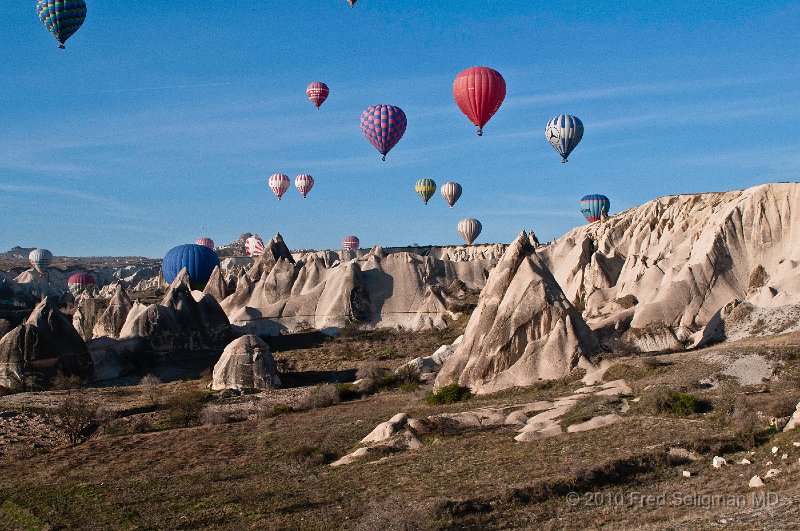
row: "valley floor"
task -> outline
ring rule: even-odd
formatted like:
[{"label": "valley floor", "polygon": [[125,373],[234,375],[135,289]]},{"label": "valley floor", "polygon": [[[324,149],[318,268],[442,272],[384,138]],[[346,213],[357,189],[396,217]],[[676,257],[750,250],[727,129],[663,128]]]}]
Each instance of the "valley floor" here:
[{"label": "valley floor", "polygon": [[[592,430],[516,442],[519,426],[453,426],[426,434],[419,449],[372,454],[346,466],[332,467],[330,463],[354,450],[362,438],[400,411],[413,418],[552,400],[570,395],[585,385],[580,374],[528,388],[475,397],[451,405],[430,405],[424,400],[429,388],[396,387],[333,405],[289,412],[305,400],[315,381],[352,379],[360,359],[372,359],[390,369],[417,355],[430,354],[438,345],[452,340],[459,330],[408,335],[391,332],[353,333],[328,342],[311,334],[272,345],[290,388],[253,395],[209,399],[203,391],[208,373],[184,381],[11,395],[0,398],[0,425],[5,434],[0,461],[0,529],[218,529],[241,528],[294,529],[434,529],[451,528],[630,529],[797,529],[800,525],[800,444],[800,429],[785,433],[768,430],[769,418],[790,416],[800,398],[800,334],[745,340],[698,351],[643,357],[607,357],[605,381],[623,379],[631,389],[619,422]],[[52,416],[68,393],[104,406],[106,422],[83,443],[70,446],[61,438],[22,440],[34,428],[8,428],[15,422],[41,423],[43,433],[52,433]],[[177,427],[172,408],[188,388],[200,393],[205,409],[199,420],[187,420],[188,427]],[[558,419],[562,426],[583,422],[615,404],[584,401]],[[668,404],[666,391],[692,397],[698,407],[690,412]],[[781,470],[758,490],[747,487],[752,475],[766,476],[769,469]],[[728,464],[715,470],[712,457],[723,456]]]}]

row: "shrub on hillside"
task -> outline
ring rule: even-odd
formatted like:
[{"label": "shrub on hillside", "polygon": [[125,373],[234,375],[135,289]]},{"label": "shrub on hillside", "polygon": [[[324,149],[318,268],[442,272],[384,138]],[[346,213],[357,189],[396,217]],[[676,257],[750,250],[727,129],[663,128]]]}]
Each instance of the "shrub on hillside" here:
[{"label": "shrub on hillside", "polygon": [[67,397],[55,411],[57,427],[68,439],[71,444],[77,444],[84,440],[98,424],[99,410],[98,406],[89,401],[82,392]]},{"label": "shrub on hillside", "polygon": [[171,426],[187,427],[198,424],[205,404],[209,397],[207,393],[191,385],[186,385],[181,388],[166,400],[166,404],[167,418]]},{"label": "shrub on hillside", "polygon": [[450,404],[465,400],[471,397],[472,395],[469,388],[459,386],[457,382],[443,387],[436,392],[432,392],[427,395],[425,400],[430,405]]},{"label": "shrub on hillside", "polygon": [[321,384],[311,390],[298,404],[298,409],[305,410],[331,406],[340,403],[340,398],[339,393],[333,384]]},{"label": "shrub on hillside", "polygon": [[708,407],[708,403],[692,395],[674,391],[664,388],[658,388],[644,395],[641,400],[640,406],[643,410],[652,414],[669,414],[684,417],[705,411]]}]

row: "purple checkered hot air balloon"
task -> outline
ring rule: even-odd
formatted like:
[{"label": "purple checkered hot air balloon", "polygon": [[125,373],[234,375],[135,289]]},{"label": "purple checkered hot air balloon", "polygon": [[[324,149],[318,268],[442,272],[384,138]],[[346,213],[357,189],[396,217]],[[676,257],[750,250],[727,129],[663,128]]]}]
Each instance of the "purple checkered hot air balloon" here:
[{"label": "purple checkered hot air balloon", "polygon": [[399,141],[405,132],[407,124],[406,114],[399,107],[383,104],[379,104],[370,107],[361,114],[361,129],[368,140],[383,156],[382,160],[386,161],[386,155]]}]

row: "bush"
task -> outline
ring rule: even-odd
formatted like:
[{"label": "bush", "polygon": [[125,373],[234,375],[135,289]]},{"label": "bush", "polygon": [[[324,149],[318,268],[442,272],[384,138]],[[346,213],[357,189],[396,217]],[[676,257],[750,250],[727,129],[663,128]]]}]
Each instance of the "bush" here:
[{"label": "bush", "polygon": [[334,385],[334,386],[339,395],[340,400],[343,401],[355,400],[360,399],[362,395],[357,386],[351,383],[338,383]]},{"label": "bush", "polygon": [[432,392],[427,395],[425,401],[430,405],[450,404],[469,399],[472,395],[469,388],[459,386],[459,385],[455,383],[443,387],[436,392]]},{"label": "bush", "polygon": [[68,390],[79,389],[84,385],[84,381],[77,375],[64,375],[63,373],[59,372],[56,376],[51,379],[50,389],[55,390]]},{"label": "bush", "polygon": [[658,388],[642,397],[640,404],[640,408],[652,414],[669,414],[683,417],[702,412],[708,409],[708,403],[692,395],[684,393],[672,391],[664,388]]},{"label": "bush", "polygon": [[737,442],[746,448],[752,448],[755,444],[756,435],[758,434],[760,421],[757,414],[744,396],[737,400],[732,416],[732,420],[734,425],[734,436]]},{"label": "bush", "polygon": [[141,379],[140,385],[148,396],[153,407],[157,409],[160,401],[161,394],[159,386],[162,383],[160,379],[151,374],[147,374]]},{"label": "bush", "polygon": [[277,405],[272,408],[271,413],[272,416],[278,416],[294,412],[294,408],[289,405]]},{"label": "bush", "polygon": [[290,449],[287,453],[287,457],[289,460],[307,467],[321,465],[331,461],[336,458],[334,455],[324,451],[317,446],[302,445]]},{"label": "bush", "polygon": [[415,366],[407,364],[404,364],[398,368],[395,372],[395,374],[400,384],[418,384],[421,382],[421,378],[419,370]]},{"label": "bush", "polygon": [[56,424],[58,428],[68,439],[71,444],[78,444],[91,434],[92,428],[98,426],[98,406],[88,401],[82,393],[67,397],[63,403],[57,408],[55,412],[57,419]]},{"label": "bush", "polygon": [[309,393],[298,405],[299,409],[306,410],[330,406],[340,403],[340,398],[339,393],[333,384],[321,384],[314,388]]},{"label": "bush", "polygon": [[169,397],[166,402],[167,413],[167,417],[171,426],[176,426],[187,427],[198,424],[205,404],[209,397],[208,393],[190,385],[182,387],[176,394]]}]

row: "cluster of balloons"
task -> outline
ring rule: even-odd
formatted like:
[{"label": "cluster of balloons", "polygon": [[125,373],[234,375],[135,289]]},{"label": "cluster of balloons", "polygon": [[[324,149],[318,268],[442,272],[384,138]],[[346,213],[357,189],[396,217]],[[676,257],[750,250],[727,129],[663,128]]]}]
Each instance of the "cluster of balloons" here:
[{"label": "cluster of balloons", "polygon": [[[460,184],[455,182],[446,182],[441,188],[440,193],[448,204],[452,208],[461,196],[463,190]],[[415,187],[415,191],[423,200],[426,205],[430,199],[435,193],[437,184],[431,179],[421,179],[416,182]]]},{"label": "cluster of balloons", "polygon": [[[270,176],[268,183],[270,188],[277,197],[280,200],[290,186],[290,180],[287,175],[278,173]],[[314,179],[311,175],[305,174],[300,174],[295,179],[295,186],[301,194],[303,198],[306,198],[308,193],[310,192],[314,185]]]}]

